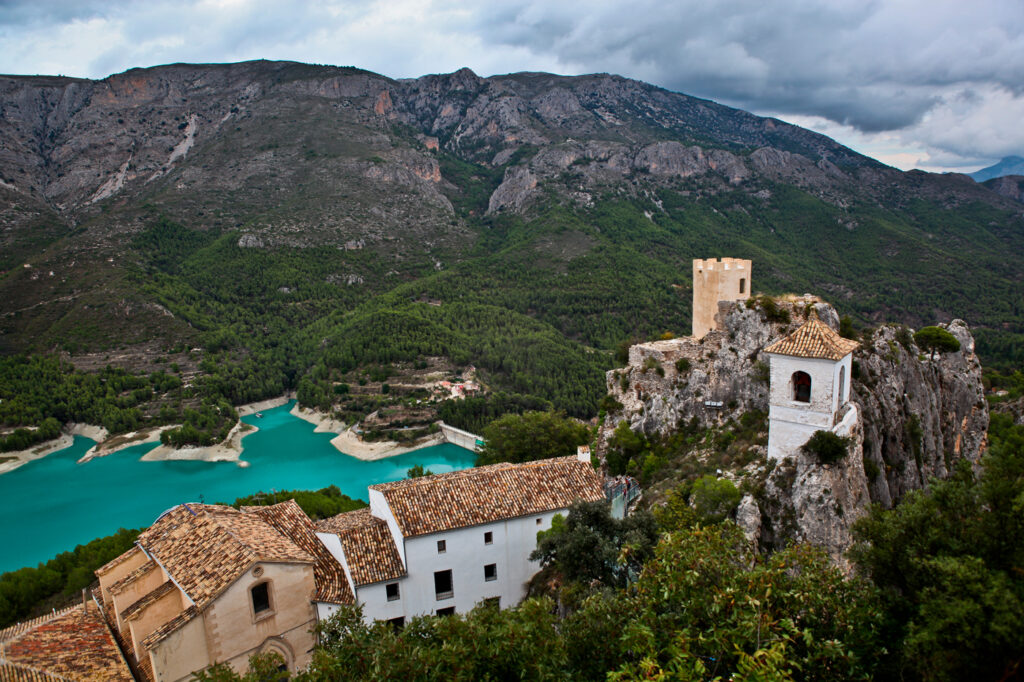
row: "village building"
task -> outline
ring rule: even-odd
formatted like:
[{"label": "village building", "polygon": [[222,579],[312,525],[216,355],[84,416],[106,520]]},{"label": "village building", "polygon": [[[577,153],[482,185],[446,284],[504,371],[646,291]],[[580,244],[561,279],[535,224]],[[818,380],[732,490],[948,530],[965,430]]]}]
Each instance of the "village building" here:
[{"label": "village building", "polygon": [[314,534],[312,523],[292,500],[269,508],[253,507],[240,510],[218,505],[182,504],[164,513],[138,539],[135,547],[96,571],[101,585],[97,596],[107,613],[108,621],[139,677],[148,680],[185,680],[195,671],[221,661],[243,671],[252,653],[277,652],[290,670],[307,665],[314,642],[311,629],[315,622],[315,604],[324,601],[351,603],[353,596],[342,572]]},{"label": "village building", "polygon": [[[528,557],[536,546],[536,532],[549,529],[555,514],[565,514],[573,502],[605,499],[600,477],[590,465],[589,450],[580,455],[518,464],[505,463],[370,486],[369,507],[318,522],[317,534],[345,569],[367,620],[387,620],[398,624],[413,616],[427,614],[443,615],[466,612],[482,601],[491,600],[503,607],[516,604],[525,596],[525,584],[540,566]],[[318,617],[325,618],[338,608],[333,604],[321,604]]]},{"label": "village building", "polygon": [[540,566],[528,558],[535,547],[537,532],[550,528],[554,514],[566,513],[573,502],[604,499],[603,487],[586,451],[580,455],[518,464],[500,464],[370,486],[368,507],[313,523],[292,500],[266,507],[235,508],[220,505],[182,504],[164,513],[137,540],[136,546],[97,570],[100,586],[94,595],[137,678],[161,682],[188,679],[196,671],[220,662],[244,672],[251,654],[272,652],[280,655],[289,671],[307,666],[314,644],[314,625],[347,604],[361,603],[367,621],[385,620],[400,624],[412,616],[462,613],[487,599],[508,607],[524,598],[527,582]]},{"label": "village building", "polygon": [[806,322],[792,334],[765,347],[764,351],[770,359],[769,438],[767,455],[770,460],[779,460],[794,455],[818,430],[835,431],[843,418],[857,411],[849,399],[853,351],[859,346],[856,341],[843,338],[830,327],[819,320],[816,310],[811,306]]}]

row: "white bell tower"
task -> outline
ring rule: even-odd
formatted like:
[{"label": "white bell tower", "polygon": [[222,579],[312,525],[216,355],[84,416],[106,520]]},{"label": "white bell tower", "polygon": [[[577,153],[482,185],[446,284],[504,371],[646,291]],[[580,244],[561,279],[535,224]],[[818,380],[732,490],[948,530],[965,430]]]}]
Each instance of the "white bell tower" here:
[{"label": "white bell tower", "polygon": [[830,430],[837,424],[839,411],[849,400],[852,353],[858,346],[857,342],[840,337],[836,332],[818,319],[817,311],[812,306],[807,322],[791,335],[771,344],[764,349],[770,360],[769,425],[768,459],[779,460],[796,453],[817,430]]}]

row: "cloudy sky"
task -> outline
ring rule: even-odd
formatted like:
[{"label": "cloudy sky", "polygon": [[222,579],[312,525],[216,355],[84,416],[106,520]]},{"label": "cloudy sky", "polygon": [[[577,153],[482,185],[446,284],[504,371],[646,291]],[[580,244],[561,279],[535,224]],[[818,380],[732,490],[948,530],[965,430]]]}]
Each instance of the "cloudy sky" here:
[{"label": "cloudy sky", "polygon": [[411,77],[469,67],[481,75],[530,70],[570,74],[612,72],[785,120],[820,131],[864,153],[903,169],[972,171],[1008,155],[1024,153],[1024,0],[587,0],[366,0],[273,2],[269,0],[0,0],[0,74],[55,74],[99,78],[134,67],[176,62],[223,62],[262,58],[357,66],[394,77]]}]

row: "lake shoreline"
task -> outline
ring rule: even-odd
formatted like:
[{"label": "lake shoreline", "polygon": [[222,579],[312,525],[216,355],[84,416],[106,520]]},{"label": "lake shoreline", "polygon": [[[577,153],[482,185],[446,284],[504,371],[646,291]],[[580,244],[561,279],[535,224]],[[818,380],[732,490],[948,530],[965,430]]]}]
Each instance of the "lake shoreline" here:
[{"label": "lake shoreline", "polygon": [[[96,442],[78,461],[81,465],[99,457],[104,457],[134,446],[159,442],[162,432],[180,425],[166,425],[110,436],[106,429],[95,425],[71,423],[65,426],[58,438],[38,444],[25,450],[0,453],[0,475],[14,470],[25,464],[71,446],[75,434],[86,437]],[[314,433],[335,433],[330,443],[339,453],[364,461],[373,461],[398,456],[448,442],[442,433],[432,434],[410,444],[389,440],[368,442],[364,440],[347,424],[315,410],[301,407],[296,403],[289,412],[294,416],[314,425]],[[144,462],[189,460],[211,462],[235,462],[242,468],[250,465],[242,457],[242,439],[259,430],[257,426],[239,420],[223,442],[210,446],[175,448],[160,444],[139,458]],[[285,405],[296,399],[293,392],[281,396],[235,407],[239,417],[248,416]]]},{"label": "lake shoreline", "polygon": [[[130,447],[151,443],[159,443],[163,431],[180,426],[172,424],[143,429],[113,436],[104,427],[88,424],[70,423],[65,425],[60,436],[23,450],[0,453],[0,475],[13,471],[25,464],[71,446],[77,434],[96,442],[77,462],[83,464],[95,458],[108,456]],[[224,441],[213,446],[177,448],[160,445],[141,457],[142,461],[194,460],[211,462],[234,461],[243,468],[249,464],[241,459],[243,438],[259,430],[257,426],[244,424],[240,419]],[[242,405],[235,408],[240,417],[282,406],[294,399],[294,392],[279,397]]]},{"label": "lake shoreline", "polygon": [[373,461],[401,455],[428,447],[446,443],[447,440],[442,433],[433,434],[408,445],[389,440],[368,442],[361,439],[350,426],[313,409],[302,408],[296,403],[290,412],[294,416],[315,425],[314,432],[318,433],[325,432],[337,434],[330,442],[340,453],[364,461]]}]

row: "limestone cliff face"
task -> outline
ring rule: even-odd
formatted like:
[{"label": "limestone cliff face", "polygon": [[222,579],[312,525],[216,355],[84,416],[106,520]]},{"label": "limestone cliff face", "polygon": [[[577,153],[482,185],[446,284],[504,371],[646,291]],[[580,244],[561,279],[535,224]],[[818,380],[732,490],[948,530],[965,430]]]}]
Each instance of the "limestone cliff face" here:
[{"label": "limestone cliff face", "polygon": [[[851,543],[850,526],[874,502],[890,508],[909,491],[923,487],[931,476],[946,476],[960,458],[976,463],[984,450],[989,413],[982,394],[981,367],[974,350],[974,342],[965,324],[958,319],[945,327],[961,341],[961,351],[928,358],[913,344],[911,331],[897,327],[880,327],[855,353],[851,398],[832,431],[851,440],[847,456],[832,464],[822,464],[812,457],[800,453],[773,466],[764,460],[724,475],[738,479],[750,476],[761,493],[744,499],[736,519],[762,548],[780,547],[791,538],[823,546],[840,566],[847,567],[844,553]],[[762,307],[737,303],[719,303],[718,328],[697,342],[687,337],[632,346],[628,366],[607,373],[608,392],[624,407],[607,417],[599,434],[599,453],[622,419],[647,435],[666,435],[695,418],[702,427],[718,427],[750,410],[769,411],[767,359],[760,349],[794,330],[805,320],[808,307],[813,304],[823,322],[838,328],[838,316],[832,307],[813,298],[777,302],[778,310],[789,314],[791,322],[769,322]]]},{"label": "limestone cliff face", "polygon": [[963,458],[976,462],[984,448],[989,416],[981,381],[981,365],[974,351],[974,341],[964,321],[955,320],[944,327],[961,342],[961,352],[940,354],[932,359],[914,345],[909,334],[897,327],[882,327],[875,332],[869,344],[854,356],[858,364],[851,387],[864,413],[864,459],[873,463],[879,473],[870,482],[873,499],[889,506],[911,490],[923,487],[931,476],[946,477],[956,461]]}]

